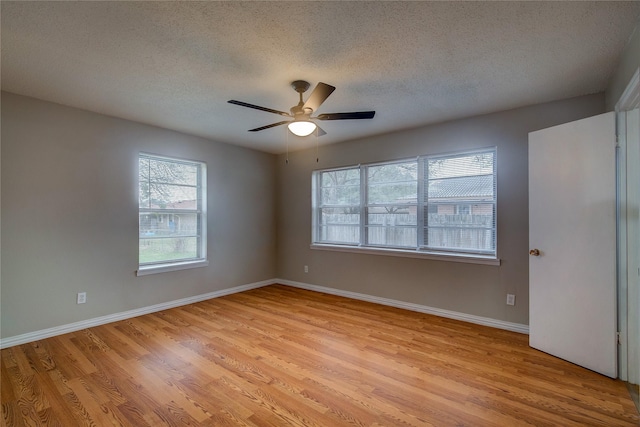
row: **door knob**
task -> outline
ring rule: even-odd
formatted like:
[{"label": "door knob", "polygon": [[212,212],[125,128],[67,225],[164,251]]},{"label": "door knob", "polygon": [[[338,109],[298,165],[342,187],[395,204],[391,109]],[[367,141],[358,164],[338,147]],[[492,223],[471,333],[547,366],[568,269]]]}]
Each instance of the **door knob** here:
[{"label": "door knob", "polygon": [[538,256],[540,255],[540,251],[537,249],[533,249],[529,251],[529,254],[532,256]]}]

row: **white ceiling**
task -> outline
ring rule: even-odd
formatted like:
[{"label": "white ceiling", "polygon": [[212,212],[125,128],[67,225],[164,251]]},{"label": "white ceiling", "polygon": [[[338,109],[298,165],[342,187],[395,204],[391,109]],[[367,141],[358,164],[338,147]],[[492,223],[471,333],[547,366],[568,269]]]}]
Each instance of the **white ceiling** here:
[{"label": "white ceiling", "polygon": [[[12,92],[273,153],[284,152],[288,140],[285,125],[251,134],[246,130],[282,120],[278,115],[227,104],[232,99],[286,111],[299,100],[288,84],[294,80],[321,81],[338,87],[317,113],[376,110],[374,120],[320,122],[328,134],[318,139],[323,145],[458,118],[603,91],[640,16],[640,2],[143,2],[1,2],[2,89]],[[290,138],[290,149],[306,148],[316,137]]]}]

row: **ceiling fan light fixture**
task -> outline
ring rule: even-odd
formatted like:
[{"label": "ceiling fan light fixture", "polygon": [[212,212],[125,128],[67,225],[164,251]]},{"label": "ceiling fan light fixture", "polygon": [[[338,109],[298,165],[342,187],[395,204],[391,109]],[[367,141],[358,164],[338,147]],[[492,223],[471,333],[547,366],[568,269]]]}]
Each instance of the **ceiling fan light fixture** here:
[{"label": "ceiling fan light fixture", "polygon": [[304,137],[309,135],[313,133],[316,129],[316,124],[310,121],[301,120],[299,121],[294,121],[289,123],[288,127],[291,132],[295,135],[300,137]]}]

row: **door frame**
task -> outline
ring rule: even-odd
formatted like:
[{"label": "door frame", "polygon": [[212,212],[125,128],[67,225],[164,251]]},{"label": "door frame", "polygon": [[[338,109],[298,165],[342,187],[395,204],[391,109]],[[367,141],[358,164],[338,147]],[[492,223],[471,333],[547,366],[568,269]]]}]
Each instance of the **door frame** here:
[{"label": "door frame", "polygon": [[617,245],[616,255],[617,263],[617,296],[618,314],[617,318],[619,338],[618,355],[618,375],[620,379],[628,381],[628,304],[628,290],[629,274],[627,262],[627,233],[628,233],[626,212],[627,200],[627,160],[626,119],[625,112],[640,107],[640,66],[635,72],[615,106],[616,118],[616,135],[617,139],[616,150],[616,223]]}]

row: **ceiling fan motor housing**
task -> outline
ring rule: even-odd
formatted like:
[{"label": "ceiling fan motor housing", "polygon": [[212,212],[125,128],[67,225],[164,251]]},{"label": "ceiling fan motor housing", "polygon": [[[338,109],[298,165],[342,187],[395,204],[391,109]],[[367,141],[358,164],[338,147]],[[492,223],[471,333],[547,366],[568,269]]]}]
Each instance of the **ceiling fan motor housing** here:
[{"label": "ceiling fan motor housing", "polygon": [[312,109],[303,107],[304,104],[301,101],[299,104],[291,108],[290,110],[293,117],[297,119],[303,116],[309,119],[311,114],[313,111]]},{"label": "ceiling fan motor housing", "polygon": [[301,94],[305,92],[309,89],[310,85],[310,83],[306,81],[300,80],[296,80],[291,83],[292,88],[297,92]]}]

